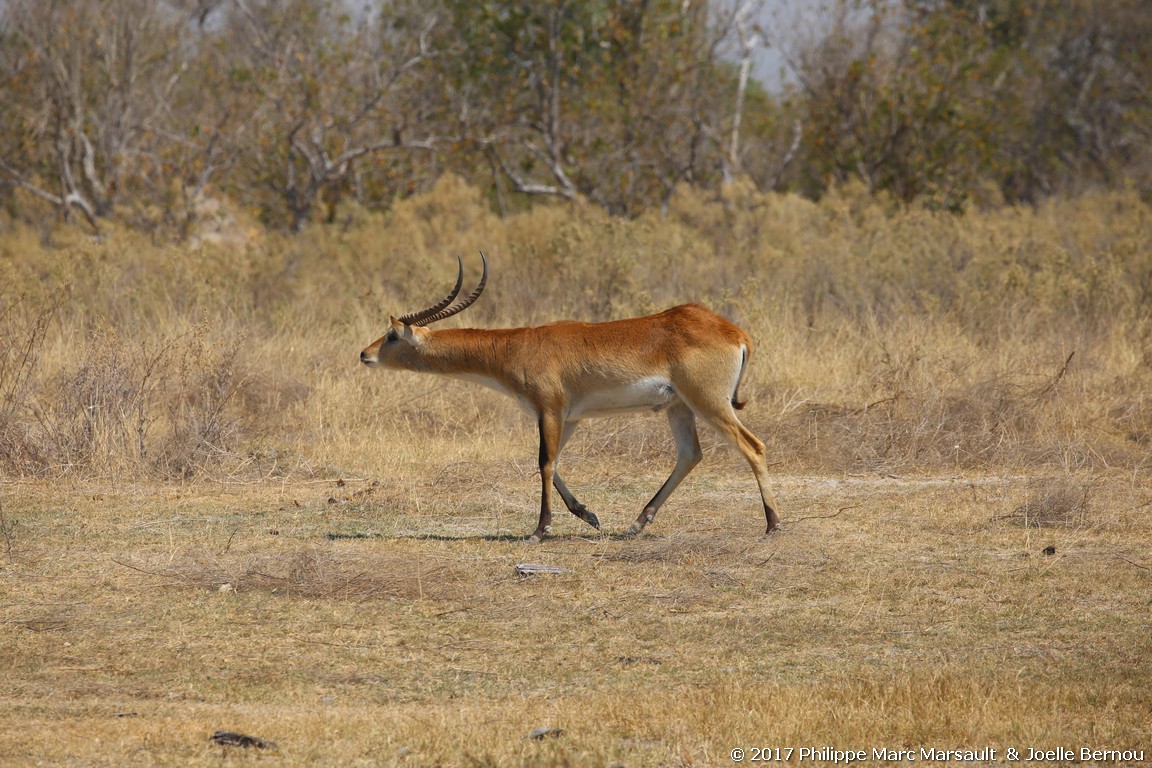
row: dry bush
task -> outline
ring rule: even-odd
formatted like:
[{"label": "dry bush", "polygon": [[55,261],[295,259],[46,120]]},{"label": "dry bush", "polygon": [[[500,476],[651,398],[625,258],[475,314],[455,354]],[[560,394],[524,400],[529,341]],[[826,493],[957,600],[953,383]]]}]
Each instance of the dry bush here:
[{"label": "dry bush", "polygon": [[1140,340],[1132,345],[1125,356],[1109,365],[1111,380],[1102,386],[1101,397],[1107,401],[1106,415],[1108,426],[1133,444],[1146,450],[1152,442],[1152,327],[1145,323],[1140,323],[1138,328],[1123,328],[1123,336]]},{"label": "dry bush", "polygon": [[252,437],[260,432],[247,422],[259,423],[260,409],[239,357],[244,337],[212,334],[203,323],[190,330],[161,337],[125,338],[111,328],[95,332],[84,342],[66,344],[68,361],[57,360],[63,369],[52,375],[35,369],[46,344],[42,330],[25,342],[36,347],[36,358],[26,358],[24,378],[35,382],[37,391],[29,394],[27,383],[7,393],[2,445],[6,464],[25,475],[74,471],[125,476],[189,477],[238,451],[238,436]]},{"label": "dry bush", "polygon": [[[995,467],[1023,470],[1041,467],[1075,469],[1133,466],[1142,460],[1144,449],[1118,419],[1138,419],[1136,382],[1145,378],[1138,369],[1118,377],[1119,372],[1132,367],[1132,334],[1127,330],[1107,335],[1026,334],[993,342],[979,341],[949,318],[909,315],[901,325],[872,319],[822,332],[812,329],[798,338],[773,332],[779,345],[766,349],[763,337],[753,370],[756,387],[748,413],[749,425],[768,439],[772,454],[801,472],[811,468],[859,472],[986,471]],[[779,366],[776,356],[790,360],[790,365]]]},{"label": "dry bush", "polygon": [[[961,348],[934,347],[931,352],[912,345],[896,355],[881,342],[876,344],[882,359],[862,378],[871,385],[847,402],[804,402],[782,418],[775,431],[803,438],[786,446],[810,463],[841,471],[907,472],[926,469],[983,470],[996,466],[1019,467],[1133,460],[1133,450],[1122,441],[1097,439],[1095,454],[1077,462],[1070,459],[1070,447],[1082,439],[1074,424],[1086,411],[1084,374],[1077,365],[1069,375],[1070,360],[1049,362],[1049,371],[1019,369],[1019,363],[990,366]],[[1065,378],[1076,379],[1070,386],[1060,387]],[[859,357],[868,357],[865,346]]]},{"label": "dry bush", "polygon": [[1025,501],[1006,513],[996,516],[995,521],[1025,527],[1062,527],[1081,528],[1088,524],[1091,497],[1094,489],[1093,484],[1064,477],[1043,477],[1030,482]]},{"label": "dry bush", "polygon": [[31,439],[25,426],[33,414],[37,382],[35,378],[45,336],[60,306],[62,297],[58,295],[41,304],[30,308],[25,296],[13,301],[0,300],[0,467],[12,468],[19,472],[44,461],[43,448]]},{"label": "dry bush", "polygon": [[239,417],[229,409],[229,403],[245,383],[235,364],[241,339],[217,346],[219,339],[209,339],[204,325],[163,339],[126,340],[111,330],[96,334],[81,352],[76,369],[60,382],[58,404],[45,420],[54,453],[64,465],[172,477],[188,476],[217,453],[231,451]]}]

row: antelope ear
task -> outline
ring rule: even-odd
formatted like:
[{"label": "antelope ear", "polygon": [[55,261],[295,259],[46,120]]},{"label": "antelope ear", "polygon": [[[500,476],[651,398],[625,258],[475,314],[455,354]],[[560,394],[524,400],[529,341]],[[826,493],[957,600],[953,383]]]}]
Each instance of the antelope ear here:
[{"label": "antelope ear", "polygon": [[423,329],[401,322],[393,316],[390,316],[389,320],[391,327],[395,332],[397,337],[414,347],[418,347],[422,345],[423,341]]}]

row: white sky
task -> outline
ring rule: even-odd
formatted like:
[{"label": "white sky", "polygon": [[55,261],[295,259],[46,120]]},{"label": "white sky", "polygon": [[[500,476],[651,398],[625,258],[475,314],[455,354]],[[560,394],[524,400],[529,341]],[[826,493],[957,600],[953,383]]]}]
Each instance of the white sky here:
[{"label": "white sky", "polygon": [[[762,5],[756,20],[764,32],[768,44],[760,46],[754,58],[753,76],[771,91],[778,92],[784,83],[794,79],[788,72],[782,48],[802,48],[805,41],[810,42],[820,34],[820,28],[827,20],[832,0],[758,0]],[[731,2],[731,0],[712,0],[716,2]]]}]

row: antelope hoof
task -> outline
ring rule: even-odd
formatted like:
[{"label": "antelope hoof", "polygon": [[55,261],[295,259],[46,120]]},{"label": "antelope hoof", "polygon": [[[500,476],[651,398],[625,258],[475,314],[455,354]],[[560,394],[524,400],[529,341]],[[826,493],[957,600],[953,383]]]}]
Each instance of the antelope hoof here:
[{"label": "antelope hoof", "polygon": [[646,509],[633,523],[628,530],[629,535],[634,535],[640,533],[646,525],[652,522],[656,514],[656,510],[650,510]]},{"label": "antelope hoof", "polygon": [[648,511],[646,510],[634,521],[627,531],[628,535],[635,535],[640,533],[648,523],[651,523],[655,516],[655,511]]},{"label": "antelope hoof", "polygon": [[575,513],[578,518],[583,520],[596,529],[596,530],[601,531],[602,529],[601,525],[596,515],[581,505]]},{"label": "antelope hoof", "polygon": [[551,534],[551,526],[547,526],[543,528],[539,528],[528,538],[528,542],[533,544],[540,543],[546,535]]}]

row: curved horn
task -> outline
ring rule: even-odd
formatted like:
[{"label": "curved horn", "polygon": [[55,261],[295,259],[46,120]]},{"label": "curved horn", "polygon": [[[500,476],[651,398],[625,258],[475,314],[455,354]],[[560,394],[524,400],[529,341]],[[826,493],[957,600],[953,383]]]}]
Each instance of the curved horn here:
[{"label": "curved horn", "polygon": [[422,325],[431,316],[449,306],[457,297],[461,289],[464,273],[462,262],[462,257],[458,254],[458,277],[452,292],[439,302],[425,309],[400,316],[396,320],[407,325]]},{"label": "curved horn", "polygon": [[479,298],[485,287],[488,275],[488,264],[485,256],[481,250],[480,254],[483,264],[483,270],[481,278],[475,290],[457,304],[447,309],[442,310],[411,324],[423,326],[445,319],[459,313],[471,305]]}]

